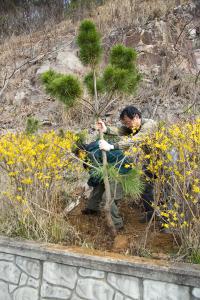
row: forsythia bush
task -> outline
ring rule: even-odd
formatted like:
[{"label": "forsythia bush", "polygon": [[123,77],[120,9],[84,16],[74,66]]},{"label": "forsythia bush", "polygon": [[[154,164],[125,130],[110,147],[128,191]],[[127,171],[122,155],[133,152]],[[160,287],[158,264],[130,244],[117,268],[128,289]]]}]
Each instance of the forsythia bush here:
[{"label": "forsythia bush", "polygon": [[75,164],[70,154],[77,140],[77,136],[70,132],[66,132],[63,137],[58,136],[54,131],[38,135],[27,135],[23,133],[16,134],[8,133],[0,138],[0,158],[1,178],[6,182],[2,188],[3,190],[2,194],[4,209],[7,205],[14,219],[18,220],[17,225],[23,230],[23,234],[27,237],[33,237],[47,240],[51,239],[55,240],[60,238],[59,228],[63,226],[63,222],[60,209],[60,194],[63,183],[63,173],[70,173],[79,172],[80,167],[77,163]]},{"label": "forsythia bush", "polygon": [[[35,238],[50,241],[59,241],[63,240],[71,242],[80,238],[77,232],[67,224],[62,215],[60,193],[64,184],[63,175],[80,174],[83,165],[73,159],[72,151],[78,139],[76,135],[67,131],[62,137],[53,132],[35,135],[27,135],[23,133],[3,135],[0,139],[0,158],[2,199],[1,204],[0,223],[8,230],[10,224],[16,223],[15,234],[30,238]],[[160,218],[164,227],[172,232],[180,250],[186,250],[193,255],[199,251],[200,245],[200,128],[200,118],[192,122],[175,124],[168,127],[162,126],[152,135],[139,142],[137,146],[132,147],[126,154],[134,158],[133,165],[140,169],[145,179],[154,181],[154,188],[155,197],[154,206],[156,213]],[[145,177],[144,166],[152,174],[152,178]],[[9,231],[13,232],[13,228]]]},{"label": "forsythia bush", "polygon": [[174,235],[174,237],[181,250],[199,251],[200,247],[200,158],[200,119],[191,122],[175,124],[169,127],[161,126],[156,133],[145,139],[139,147],[132,147],[128,154],[136,157],[136,164],[142,169],[145,164],[147,169],[154,175],[152,179],[146,176],[146,180],[153,180],[155,184],[155,199],[154,206],[156,214],[160,216],[164,227],[169,229]]}]

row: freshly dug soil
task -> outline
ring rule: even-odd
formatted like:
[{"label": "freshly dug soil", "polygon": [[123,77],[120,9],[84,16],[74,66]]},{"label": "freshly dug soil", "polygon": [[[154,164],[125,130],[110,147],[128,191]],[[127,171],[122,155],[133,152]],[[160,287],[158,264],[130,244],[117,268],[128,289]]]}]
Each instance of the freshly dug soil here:
[{"label": "freshly dug soil", "polygon": [[171,234],[160,232],[157,222],[153,221],[150,229],[147,235],[147,240],[145,250],[143,246],[146,235],[146,230],[147,224],[142,224],[138,221],[142,215],[141,209],[132,205],[124,200],[120,204],[119,209],[124,221],[124,228],[118,232],[117,236],[113,240],[105,223],[103,213],[97,216],[95,215],[82,215],[81,211],[86,205],[84,198],[80,204],[69,213],[67,218],[70,224],[74,226],[81,235],[83,240],[83,246],[88,249],[99,250],[109,252],[122,253],[128,255],[137,255],[165,259],[169,259],[172,254],[177,251]]}]

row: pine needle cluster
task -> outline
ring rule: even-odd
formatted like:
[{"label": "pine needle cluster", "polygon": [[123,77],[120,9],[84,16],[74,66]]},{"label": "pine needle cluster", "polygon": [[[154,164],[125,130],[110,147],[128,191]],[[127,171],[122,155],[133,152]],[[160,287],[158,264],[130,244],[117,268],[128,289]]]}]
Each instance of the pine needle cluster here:
[{"label": "pine needle cluster", "polygon": [[[135,198],[139,198],[144,189],[144,183],[141,179],[140,171],[136,168],[130,168],[127,173],[123,174],[124,173],[120,172],[120,168],[118,168],[114,165],[110,164],[108,164],[107,169],[110,183],[111,182],[115,182],[120,183],[125,194]],[[92,176],[96,178],[98,182],[98,180],[103,180],[104,176],[105,176],[103,167],[99,165],[97,165],[95,169],[92,170]]]},{"label": "pine needle cluster", "polygon": [[136,62],[137,54],[135,50],[131,48],[126,47],[120,44],[115,46],[111,49],[109,64],[106,68],[103,75],[103,80],[106,87],[107,91],[112,91],[112,92],[116,91],[128,94],[132,94],[135,90],[141,78],[141,76],[138,71],[136,67]]},{"label": "pine needle cluster", "polygon": [[100,35],[97,31],[95,26],[93,22],[89,20],[86,20],[81,23],[79,30],[79,34],[77,38],[77,43],[80,49],[80,52],[79,57],[81,61],[84,65],[96,66],[100,60],[102,52],[102,49],[100,41]]},{"label": "pine needle cluster", "polygon": [[52,70],[50,70],[42,74],[41,78],[42,82],[44,85],[47,93],[51,95],[53,97],[57,98],[67,106],[65,107],[72,107],[75,103],[77,99],[81,96],[82,92],[82,90],[80,82],[75,76],[71,75],[63,75]]},{"label": "pine needle cluster", "polygon": [[142,181],[141,182],[141,177],[138,169],[134,168],[130,169],[126,174],[120,174],[118,169],[113,166],[110,166],[108,169],[108,173],[111,181],[115,181],[121,184],[122,187],[125,194],[135,198],[139,198],[144,188],[144,185]]}]

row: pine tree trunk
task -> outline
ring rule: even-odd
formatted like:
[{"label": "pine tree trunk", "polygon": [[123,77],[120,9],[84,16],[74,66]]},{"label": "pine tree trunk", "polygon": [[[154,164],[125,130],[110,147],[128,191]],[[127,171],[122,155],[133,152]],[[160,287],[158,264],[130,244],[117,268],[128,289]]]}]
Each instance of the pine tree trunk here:
[{"label": "pine tree trunk", "polygon": [[[104,182],[105,192],[105,204],[104,208],[107,225],[111,231],[112,234],[115,238],[116,234],[116,229],[112,219],[111,212],[111,206],[113,202],[109,180],[107,168],[107,158],[106,151],[102,151],[103,165],[104,173],[103,171],[104,179],[103,177]],[[95,101],[95,110],[98,115],[99,110],[99,106],[98,99],[96,83],[96,76],[95,67],[93,71],[94,81]],[[104,138],[103,133],[100,129],[100,139],[103,140]]]},{"label": "pine tree trunk", "polygon": [[[104,209],[107,225],[111,231],[112,234],[115,238],[116,234],[116,229],[112,219],[111,212],[111,208],[113,201],[111,193],[110,183],[109,180],[107,168],[107,160],[106,151],[102,151],[103,162],[103,166],[104,172],[103,171],[104,176],[103,181],[104,179],[105,193],[105,204]],[[102,130],[101,132],[100,130],[100,139],[104,139]]]}]

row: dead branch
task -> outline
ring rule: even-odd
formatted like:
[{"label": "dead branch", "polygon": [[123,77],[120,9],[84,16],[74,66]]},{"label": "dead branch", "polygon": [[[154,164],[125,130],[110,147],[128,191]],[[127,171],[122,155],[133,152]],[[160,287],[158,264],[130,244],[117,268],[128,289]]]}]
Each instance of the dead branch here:
[{"label": "dead branch", "polygon": [[[182,114],[186,113],[196,104],[198,99],[198,94],[196,90],[195,92],[195,97],[193,98],[195,98],[192,104],[190,104],[190,106],[182,112],[179,113]],[[199,77],[200,77],[200,71],[199,71],[196,76],[194,84],[195,88],[196,89]]]},{"label": "dead branch", "polygon": [[176,48],[176,47],[178,43],[181,36],[185,30],[185,29],[187,26],[188,25],[194,20],[194,18],[193,16],[190,20],[185,23],[178,37],[177,38],[177,39],[174,45],[174,50],[177,51],[179,50]]}]

